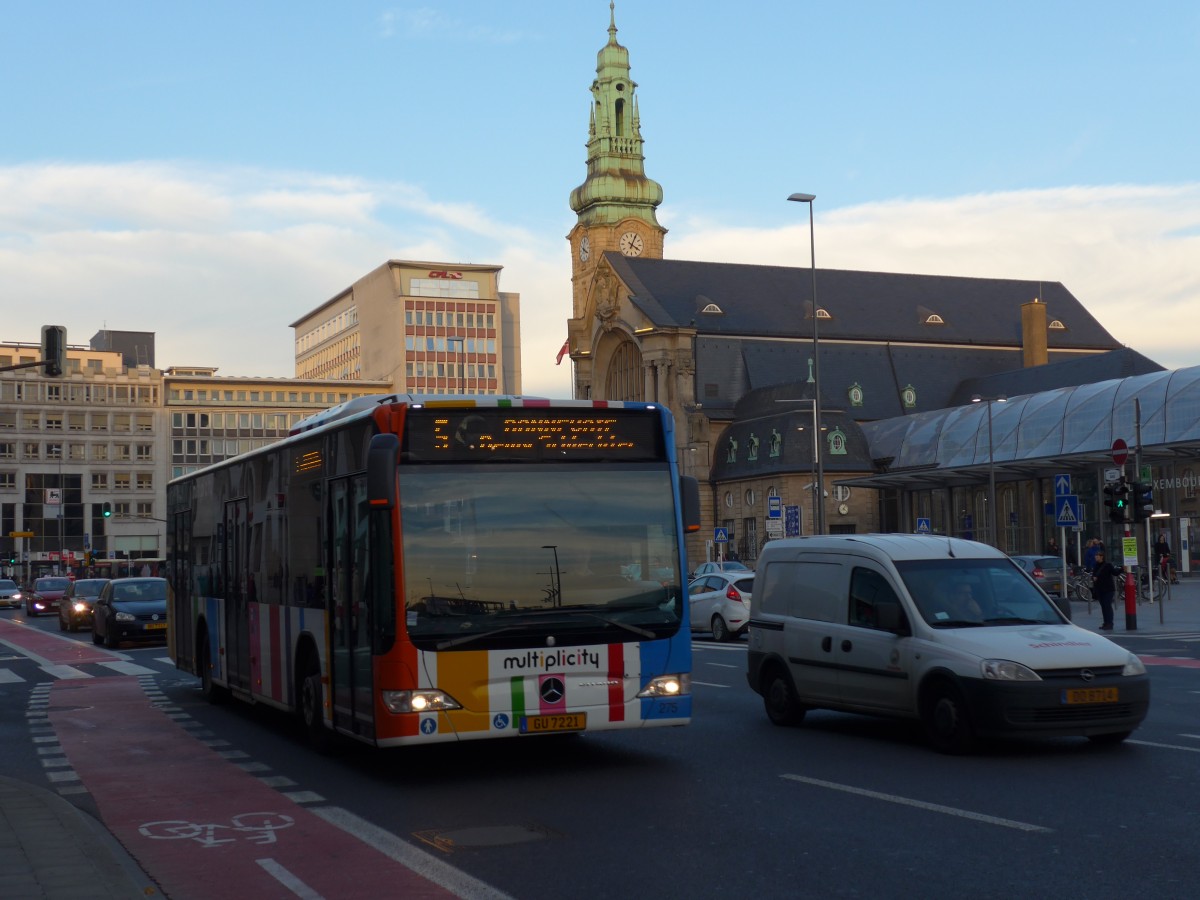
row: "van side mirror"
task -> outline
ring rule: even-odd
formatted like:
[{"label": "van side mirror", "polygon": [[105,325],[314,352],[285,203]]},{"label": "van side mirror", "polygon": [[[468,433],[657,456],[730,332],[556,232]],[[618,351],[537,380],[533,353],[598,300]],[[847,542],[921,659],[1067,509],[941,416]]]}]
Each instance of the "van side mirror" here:
[{"label": "van side mirror", "polygon": [[910,636],[912,632],[907,618],[900,603],[880,603],[875,607],[879,629],[893,633],[899,636]]}]

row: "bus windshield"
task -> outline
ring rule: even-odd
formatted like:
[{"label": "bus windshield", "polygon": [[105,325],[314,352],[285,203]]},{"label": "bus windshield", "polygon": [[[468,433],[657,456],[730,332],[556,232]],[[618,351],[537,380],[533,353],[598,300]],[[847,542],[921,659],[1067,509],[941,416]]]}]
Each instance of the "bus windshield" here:
[{"label": "bus windshield", "polygon": [[487,648],[528,645],[530,640],[581,643],[611,643],[668,637],[679,629],[682,613],[682,584],[671,475],[667,465],[533,465],[513,466],[401,466],[399,482],[407,633],[422,649]]}]

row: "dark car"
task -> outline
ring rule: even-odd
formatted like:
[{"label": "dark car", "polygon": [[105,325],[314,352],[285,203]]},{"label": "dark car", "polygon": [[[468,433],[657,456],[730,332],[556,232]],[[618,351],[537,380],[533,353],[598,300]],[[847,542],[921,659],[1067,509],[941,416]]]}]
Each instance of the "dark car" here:
[{"label": "dark car", "polygon": [[59,604],[59,629],[75,632],[82,626],[90,628],[92,623],[93,606],[103,587],[110,580],[106,578],[93,578],[89,579],[77,579],[71,583],[61,598]]},{"label": "dark car", "polygon": [[1014,555],[1009,557],[1024,571],[1046,592],[1068,619],[1071,618],[1070,602],[1064,589],[1065,582],[1061,557],[1038,555]]},{"label": "dark car", "polygon": [[168,586],[165,577],[133,577],[114,579],[104,585],[94,605],[92,626],[94,643],[114,648],[123,640],[162,640],[166,639]]},{"label": "dark car", "polygon": [[31,592],[25,594],[26,613],[30,616],[37,616],[49,613],[58,609],[60,599],[70,584],[70,579],[66,577],[54,576],[36,578]]}]

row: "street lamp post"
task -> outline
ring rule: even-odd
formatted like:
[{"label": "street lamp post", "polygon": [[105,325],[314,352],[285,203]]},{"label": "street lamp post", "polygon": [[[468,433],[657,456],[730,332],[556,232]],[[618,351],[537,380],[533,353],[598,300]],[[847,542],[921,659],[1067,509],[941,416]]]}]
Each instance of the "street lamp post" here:
[{"label": "street lamp post", "polygon": [[[818,310],[816,286],[815,253],[815,235],[813,213],[813,204],[816,195],[804,193],[792,193],[787,200],[808,204],[810,224],[810,263],[812,290],[812,324],[814,396],[813,405],[814,421],[820,421],[820,383]],[[817,485],[814,490],[818,493],[815,499],[815,534],[825,534],[823,456],[818,440],[815,451],[816,477]]]},{"label": "street lamp post", "polygon": [[999,547],[997,531],[995,474],[993,434],[992,425],[992,402],[1006,402],[1008,398],[1004,395],[993,397],[984,397],[980,395],[974,395],[971,399],[974,403],[983,402],[987,403],[989,487],[987,496],[989,537],[993,546]]}]

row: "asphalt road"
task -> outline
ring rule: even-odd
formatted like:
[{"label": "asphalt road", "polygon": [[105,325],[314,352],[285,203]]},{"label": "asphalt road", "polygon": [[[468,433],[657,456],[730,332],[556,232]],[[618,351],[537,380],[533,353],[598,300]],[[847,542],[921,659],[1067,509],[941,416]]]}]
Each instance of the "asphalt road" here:
[{"label": "asphalt road", "polygon": [[[688,728],[575,737],[549,737],[380,752],[350,745],[329,758],[310,752],[290,720],[240,703],[211,707],[200,698],[196,680],[171,670],[162,648],[122,647],[117,661],[81,664],[82,678],[52,678],[38,662],[0,647],[0,733],[9,775],[54,784],[29,734],[30,701],[39,694],[65,698],[68,682],[108,678],[136,679],[140,690],[162,691],[161,705],[193,740],[280,794],[279,811],[295,806],[462,895],[531,898],[726,897],[962,897],[1052,896],[1059,898],[1191,897],[1194,893],[1195,813],[1200,798],[1200,633],[1117,636],[1118,641],[1154,663],[1151,716],[1128,742],[1116,748],[1095,747],[1083,739],[994,745],[971,757],[945,757],[930,751],[915,726],[840,714],[812,712],[798,729],[772,727],[744,679],[745,645],[695,641],[695,718]],[[166,766],[177,783],[229,793],[201,763],[200,752],[169,750],[172,759],[145,758],[145,778]],[[367,868],[342,857],[324,863],[337,876],[317,896],[353,897]],[[176,843],[191,865],[211,868],[226,850],[187,839]],[[98,710],[106,692],[75,690],[97,722],[121,725],[120,707]],[[96,812],[109,793],[88,789],[65,796]],[[309,835],[298,857],[321,855],[330,839]],[[86,714],[63,702],[61,709],[80,729]],[[299,840],[298,830],[276,835],[279,847]],[[55,620],[43,618],[32,627],[57,632]],[[143,775],[130,770],[131,789]],[[87,633],[69,637],[90,644]]]}]

